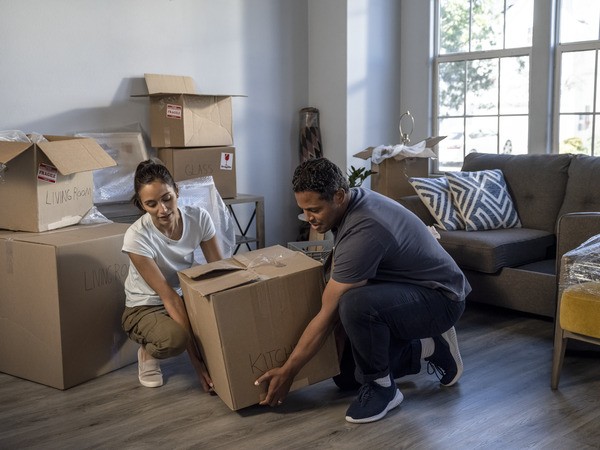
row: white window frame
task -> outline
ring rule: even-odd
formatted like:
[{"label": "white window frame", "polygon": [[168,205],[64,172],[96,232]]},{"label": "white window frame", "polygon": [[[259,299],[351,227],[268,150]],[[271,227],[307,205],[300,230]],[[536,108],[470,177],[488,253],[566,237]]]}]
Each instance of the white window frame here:
[{"label": "white window frame", "polygon": [[[553,149],[557,152],[559,151],[560,139],[559,135],[561,115],[560,111],[561,89],[561,81],[563,54],[568,53],[582,51],[596,51],[596,63],[594,71],[594,97],[593,101],[594,109],[590,114],[592,122],[592,141],[591,154],[594,156],[600,156],[600,146],[596,149],[595,142],[596,124],[600,110],[596,108],[600,87],[598,84],[598,60],[600,57],[600,40],[598,41],[587,41],[571,43],[560,43],[556,45],[556,72],[554,86],[554,98],[553,117],[552,121],[555,125],[553,128]],[[578,115],[581,113],[564,113],[564,115]]]},{"label": "white window frame", "polygon": [[[529,86],[528,153],[547,153],[558,152],[554,130],[558,129],[555,115],[556,107],[556,89],[554,79],[556,74],[552,69],[554,58],[558,57],[554,48],[558,0],[534,0],[534,23],[531,47],[472,52],[448,55],[437,55],[439,39],[439,0],[431,0],[430,5],[431,30],[432,46],[431,44],[432,95],[430,108],[431,128],[433,135],[437,135],[438,129],[438,119],[437,102],[434,98],[438,91],[438,61],[469,60],[487,58],[517,56],[529,56],[530,79]],[[436,160],[431,168],[434,173],[438,172]],[[409,89],[405,87],[403,91]]]}]

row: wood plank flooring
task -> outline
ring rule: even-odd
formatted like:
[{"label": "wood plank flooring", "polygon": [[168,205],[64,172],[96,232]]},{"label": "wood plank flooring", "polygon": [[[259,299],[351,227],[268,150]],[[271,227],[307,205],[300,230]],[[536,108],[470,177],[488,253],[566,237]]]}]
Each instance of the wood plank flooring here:
[{"label": "wood plank flooring", "polygon": [[423,369],[420,374],[396,380],[405,397],[404,402],[381,421],[363,425],[350,424],[344,421],[345,410],[355,395],[340,392],[330,380],[291,393],[281,407],[274,409],[256,406],[233,413],[217,396],[205,395],[198,386],[185,355],[162,363],[167,383],[159,389],[144,388],[137,382],[137,368],[134,364],[65,391],[61,391],[0,373],[0,449],[219,449],[405,449],[516,449],[527,448],[560,449],[600,449],[600,353],[567,351],[558,392],[550,389],[553,326],[550,321],[505,310],[469,304],[457,327],[465,368],[461,381],[455,387],[441,387],[435,377]]}]

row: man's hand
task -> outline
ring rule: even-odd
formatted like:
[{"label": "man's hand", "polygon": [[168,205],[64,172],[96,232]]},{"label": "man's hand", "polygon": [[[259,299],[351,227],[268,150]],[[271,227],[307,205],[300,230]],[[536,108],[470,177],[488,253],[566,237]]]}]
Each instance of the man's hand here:
[{"label": "man's hand", "polygon": [[268,389],[267,394],[264,400],[260,402],[260,405],[268,405],[272,406],[281,405],[291,387],[294,378],[287,370],[282,367],[269,370],[255,381],[255,385],[258,385],[264,382],[268,383]]}]

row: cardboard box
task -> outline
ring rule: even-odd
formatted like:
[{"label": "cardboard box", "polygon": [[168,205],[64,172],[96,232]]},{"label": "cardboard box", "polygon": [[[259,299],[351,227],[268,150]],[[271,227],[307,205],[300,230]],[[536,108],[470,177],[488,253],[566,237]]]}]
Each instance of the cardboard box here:
[{"label": "cardboard box", "polygon": [[162,160],[173,176],[176,181],[180,181],[208,176],[212,176],[217,190],[222,198],[234,198],[237,193],[236,174],[235,147],[203,147],[201,148],[183,148],[179,149],[169,148],[162,148],[158,150],[158,157]]},{"label": "cardboard box", "polygon": [[[408,157],[400,155],[386,159],[378,164],[371,162],[371,169],[374,173],[371,176],[371,189],[396,200],[409,195],[415,195],[415,190],[409,182],[407,178],[414,177],[429,177],[429,158],[437,156],[430,149],[435,146],[438,142],[445,138],[445,137],[436,137],[425,140],[425,150],[418,157]],[[371,158],[373,151],[375,147],[370,147],[352,156],[366,160]]]},{"label": "cardboard box", "polygon": [[[322,291],[324,287],[323,269],[320,263],[300,252],[295,252],[279,245],[237,255],[228,259],[188,269],[179,273],[186,306],[193,330],[215,385],[215,391],[233,411],[261,402],[266,392],[265,386],[255,386],[254,381],[267,370],[281,366],[286,361],[307,325],[320,309]],[[338,360],[334,339],[331,335],[318,353],[299,373],[292,386],[292,390],[324,380],[339,373]]]},{"label": "cardboard box", "polygon": [[156,148],[165,147],[191,147],[214,146],[228,146],[233,145],[233,136],[232,95],[205,94],[197,93],[191,77],[182,76],[151,74],[144,74],[150,100],[150,123],[151,145]]},{"label": "cardboard box", "polygon": [[42,233],[0,232],[0,371],[12,375],[61,389],[68,388],[129,364],[137,360],[137,345],[128,339],[121,327],[120,320],[125,303],[124,282],[128,272],[129,261],[127,255],[121,252],[123,237],[128,224],[112,224],[77,226]]},{"label": "cardboard box", "polygon": [[7,166],[0,174],[0,228],[14,230],[37,232],[60,228],[78,223],[93,205],[93,170],[116,165],[115,161],[93,140],[69,137],[45,136],[49,141],[35,144],[26,142],[0,142],[0,163]]}]

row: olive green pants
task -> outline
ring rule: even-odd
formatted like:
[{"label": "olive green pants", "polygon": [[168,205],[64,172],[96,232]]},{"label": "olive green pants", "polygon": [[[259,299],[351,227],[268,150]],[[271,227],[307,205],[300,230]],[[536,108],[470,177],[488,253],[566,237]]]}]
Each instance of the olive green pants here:
[{"label": "olive green pants", "polygon": [[164,359],[178,355],[185,351],[187,346],[189,337],[187,331],[170,317],[163,306],[141,306],[137,307],[126,307],[122,316],[122,326],[124,330],[132,340],[144,346],[147,352],[153,357],[157,359]]}]

